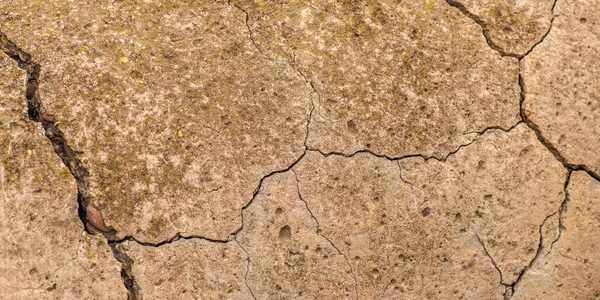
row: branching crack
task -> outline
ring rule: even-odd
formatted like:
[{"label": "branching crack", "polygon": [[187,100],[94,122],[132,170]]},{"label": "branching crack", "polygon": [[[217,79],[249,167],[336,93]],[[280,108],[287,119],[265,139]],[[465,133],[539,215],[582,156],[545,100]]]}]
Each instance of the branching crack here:
[{"label": "branching crack", "polygon": [[354,272],[354,268],[345,254],[334,244],[332,240],[327,237],[322,231],[321,225],[318,220],[310,209],[306,200],[302,196],[300,189],[299,179],[295,171],[292,168],[291,170],[294,175],[296,182],[297,191],[298,197],[304,204],[311,217],[317,224],[317,229],[316,233],[320,236],[324,238],[338,253],[343,256],[349,268],[349,271],[354,281],[355,296],[358,300],[358,281],[356,276]]},{"label": "branching crack", "polygon": [[[564,186],[565,198],[558,210],[545,218],[539,228],[540,239],[536,255],[520,273],[514,283],[506,284],[502,279],[502,272],[477,233],[475,234],[484,251],[500,275],[502,285],[506,287],[505,299],[510,299],[516,287],[525,273],[537,260],[544,249],[544,238],[541,230],[549,218],[559,214],[559,233],[557,238],[551,242],[550,251],[555,243],[560,239],[563,228],[563,219],[569,200],[567,189],[572,171],[581,170],[600,182],[600,175],[586,165],[570,163],[542,133],[538,125],[533,122],[525,112],[526,88],[522,72],[522,61],[536,47],[544,41],[551,31],[555,17],[554,10],[558,0],[553,1],[552,16],[547,32],[523,55],[506,52],[492,40],[487,24],[479,17],[470,12],[464,5],[455,0],[445,0],[449,5],[459,10],[479,25],[489,47],[504,56],[517,58],[519,63],[518,82],[520,89],[520,121],[507,129],[497,126],[488,127],[476,133],[476,137],[468,143],[461,145],[443,157],[429,156],[422,154],[412,154],[396,157],[380,154],[367,149],[359,150],[349,154],[338,152],[326,152],[308,147],[309,130],[316,104],[311,100],[311,108],[306,121],[306,134],[304,138],[304,151],[297,159],[284,169],[273,171],[261,178],[251,198],[241,209],[241,224],[226,240],[217,240],[195,235],[185,236],[179,233],[169,239],[156,243],[141,242],[130,235],[118,240],[114,229],[106,230],[88,218],[89,214],[88,209],[93,208],[91,196],[88,191],[89,183],[89,173],[73,149],[68,144],[63,133],[55,123],[55,118],[43,108],[38,90],[40,82],[40,65],[32,59],[31,55],[20,48],[7,37],[4,33],[0,32],[0,49],[18,64],[19,68],[27,73],[25,98],[29,117],[32,121],[41,123],[46,136],[52,143],[55,152],[69,170],[77,184],[78,215],[88,233],[101,232],[108,241],[115,259],[122,264],[121,276],[128,291],[128,299],[142,299],[140,287],[136,282],[132,270],[133,261],[127,254],[122,243],[126,241],[135,242],[143,246],[158,247],[183,239],[200,239],[215,243],[228,243],[235,240],[247,255],[246,273],[243,281],[254,299],[256,299],[246,280],[250,266],[250,254],[237,242],[236,235],[244,229],[244,210],[251,205],[261,190],[265,180],[273,175],[292,171],[295,177],[299,199],[304,202],[308,211],[317,224],[317,233],[325,239],[344,257],[354,279],[355,294],[358,299],[358,281],[352,265],[342,251],[327,237],[323,234],[318,221],[301,195],[299,180],[293,168],[311,151],[317,152],[326,157],[335,155],[350,158],[360,153],[366,153],[373,156],[397,162],[400,169],[399,160],[418,157],[426,161],[433,160],[444,162],[463,148],[473,144],[482,135],[491,130],[498,130],[509,132],[521,123],[525,123],[536,135],[538,139],[569,172]],[[273,60],[258,47],[249,23],[249,13],[229,0],[230,5],[245,13],[245,25],[249,33],[249,37],[253,45],[259,52],[270,60]],[[320,105],[321,97],[314,84],[304,73],[297,68],[295,61],[290,65],[304,80],[314,92]],[[410,187],[416,203],[413,184],[405,180],[400,172],[400,179]]]}]

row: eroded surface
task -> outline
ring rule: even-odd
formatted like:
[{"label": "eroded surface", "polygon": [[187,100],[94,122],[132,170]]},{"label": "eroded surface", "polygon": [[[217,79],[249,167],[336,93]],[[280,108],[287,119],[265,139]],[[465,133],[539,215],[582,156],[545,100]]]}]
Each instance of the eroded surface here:
[{"label": "eroded surface", "polygon": [[7,56],[1,55],[0,60],[0,149],[1,157],[0,174],[0,299],[114,299],[126,297],[126,291],[120,279],[120,264],[113,259],[109,246],[103,238],[89,236],[83,232],[82,224],[77,215],[76,187],[69,172],[52,150],[52,146],[35,123],[29,122],[25,113],[23,74]]},{"label": "eroded surface", "polygon": [[600,158],[595,150],[600,145],[598,65],[600,1],[589,1],[433,1],[144,1],[91,2],[39,1],[0,1],[0,92],[0,186],[0,299],[461,299],[589,299],[600,296],[597,247]]}]

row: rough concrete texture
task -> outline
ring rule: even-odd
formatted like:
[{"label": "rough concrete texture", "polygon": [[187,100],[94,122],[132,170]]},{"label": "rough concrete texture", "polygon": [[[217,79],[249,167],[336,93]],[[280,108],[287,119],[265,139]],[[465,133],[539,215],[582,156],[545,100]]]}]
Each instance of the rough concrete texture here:
[{"label": "rough concrete texture", "polygon": [[289,171],[274,176],[265,181],[260,192],[251,206],[244,211],[245,226],[238,239],[240,244],[248,253],[251,258],[247,279],[248,285],[252,287],[255,296],[260,299],[282,298],[287,299],[306,299],[330,297],[339,299],[355,297],[355,283],[351,268],[344,255],[322,234],[318,223],[299,194],[295,173]]},{"label": "rough concrete texture", "polygon": [[567,172],[546,148],[539,143],[534,133],[523,123],[507,133],[497,130],[488,132],[467,148],[451,156],[444,162],[430,160],[425,162],[420,158],[400,161],[403,178],[414,186],[416,201],[413,205],[413,209],[439,222],[455,224],[459,229],[476,235],[502,275],[502,283],[509,285],[515,282],[522,271],[536,255],[540,237],[540,228],[547,217],[557,211],[565,197],[564,188]]},{"label": "rough concrete texture", "polygon": [[244,278],[247,268],[247,258],[245,252],[235,242],[223,243],[215,243],[210,241],[194,239],[195,240],[182,240],[156,248],[140,245],[134,242],[126,242],[125,248],[135,262],[133,272],[145,299],[252,299],[252,295],[244,284]]},{"label": "rough concrete texture", "polygon": [[398,163],[366,154],[358,154],[351,158],[336,156],[326,157],[311,151],[294,169],[298,174],[301,195],[320,226],[323,236],[327,237],[344,255],[351,266],[356,279],[359,299],[372,299],[376,298],[395,299],[400,298],[415,299],[445,297],[476,299],[482,298],[501,299],[503,290],[500,281],[500,277],[473,232],[461,230],[460,224],[447,223],[428,215],[427,211],[414,208],[416,199],[410,185],[402,180]]},{"label": "rough concrete texture", "polygon": [[0,299],[72,299],[125,298],[127,292],[121,281],[120,274],[121,266],[112,257],[111,251],[105,239],[85,234],[77,214],[78,209],[76,187],[68,170],[53,152],[51,144],[33,122],[27,120],[23,104],[23,74],[8,56],[2,55],[0,59],[0,149],[1,156],[0,169],[0,275]]},{"label": "rough concrete texture", "polygon": [[156,0],[62,1],[0,0],[0,211],[0,299],[591,299],[600,297],[599,258],[600,144],[600,2],[596,0],[490,0],[348,1],[344,0],[278,1],[160,1]]}]

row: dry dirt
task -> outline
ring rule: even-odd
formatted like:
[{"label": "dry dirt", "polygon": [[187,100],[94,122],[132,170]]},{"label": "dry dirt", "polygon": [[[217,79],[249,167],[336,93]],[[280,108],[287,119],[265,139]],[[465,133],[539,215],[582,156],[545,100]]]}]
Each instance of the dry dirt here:
[{"label": "dry dirt", "polygon": [[477,0],[359,1],[335,0],[161,1],[157,0],[45,1],[0,0],[0,221],[0,299],[600,299],[600,0]]}]

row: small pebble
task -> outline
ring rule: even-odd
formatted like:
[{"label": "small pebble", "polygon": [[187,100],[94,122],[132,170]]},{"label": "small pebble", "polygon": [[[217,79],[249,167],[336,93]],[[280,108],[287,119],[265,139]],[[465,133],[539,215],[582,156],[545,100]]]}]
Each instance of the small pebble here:
[{"label": "small pebble", "polygon": [[108,232],[111,230],[104,224],[102,213],[96,208],[90,205],[86,208],[86,217],[89,223],[93,226],[98,230],[104,232]]}]

